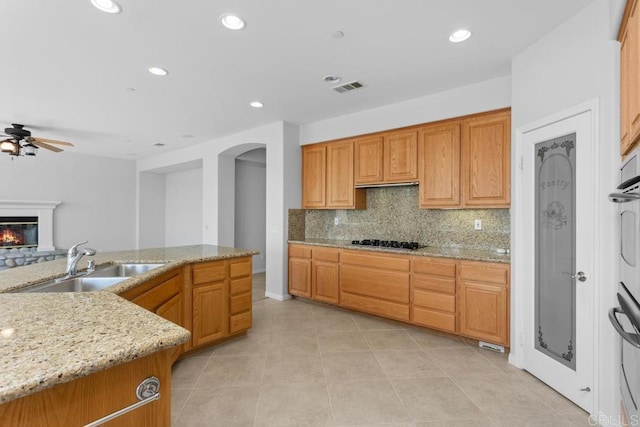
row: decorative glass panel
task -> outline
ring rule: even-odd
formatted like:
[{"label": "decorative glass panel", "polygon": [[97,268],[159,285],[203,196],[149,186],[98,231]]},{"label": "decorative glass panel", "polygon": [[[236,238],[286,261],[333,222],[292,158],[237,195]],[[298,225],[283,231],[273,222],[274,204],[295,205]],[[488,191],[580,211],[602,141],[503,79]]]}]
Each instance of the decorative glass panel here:
[{"label": "decorative glass panel", "polygon": [[535,197],[536,221],[535,237],[536,241],[535,300],[536,349],[573,370],[576,370],[576,315],[575,282],[572,277],[575,273],[575,185],[576,133],[536,144],[536,192]]}]

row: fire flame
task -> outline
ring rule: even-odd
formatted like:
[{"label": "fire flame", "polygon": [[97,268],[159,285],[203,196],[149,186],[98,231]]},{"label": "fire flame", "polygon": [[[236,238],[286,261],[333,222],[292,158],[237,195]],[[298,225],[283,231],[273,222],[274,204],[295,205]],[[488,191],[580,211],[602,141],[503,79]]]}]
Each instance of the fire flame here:
[{"label": "fire flame", "polygon": [[5,230],[0,230],[0,243],[5,244],[9,243],[14,245],[18,245],[22,244],[22,237],[17,233],[9,229],[3,229]]}]

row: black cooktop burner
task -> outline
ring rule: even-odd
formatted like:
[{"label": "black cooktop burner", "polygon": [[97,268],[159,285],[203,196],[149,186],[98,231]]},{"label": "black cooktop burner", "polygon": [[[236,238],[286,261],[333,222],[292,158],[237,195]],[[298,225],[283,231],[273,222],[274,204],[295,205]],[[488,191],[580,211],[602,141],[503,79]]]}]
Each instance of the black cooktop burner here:
[{"label": "black cooktop burner", "polygon": [[401,242],[394,240],[363,239],[365,240],[352,240],[352,245],[369,246],[382,247],[396,249],[404,249],[413,250],[425,247],[425,245],[421,245],[417,242]]}]

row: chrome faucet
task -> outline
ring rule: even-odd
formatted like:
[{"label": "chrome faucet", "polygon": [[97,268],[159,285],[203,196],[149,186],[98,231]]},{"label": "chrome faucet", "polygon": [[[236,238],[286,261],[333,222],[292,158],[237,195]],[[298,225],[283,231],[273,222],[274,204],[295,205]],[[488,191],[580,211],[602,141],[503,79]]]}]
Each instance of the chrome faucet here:
[{"label": "chrome faucet", "polygon": [[91,256],[96,255],[96,250],[91,248],[86,248],[82,250],[78,250],[78,246],[88,243],[88,241],[84,241],[73,245],[67,252],[67,256],[66,275],[58,280],[64,280],[78,275],[77,270],[77,266],[79,261],[84,255]]}]

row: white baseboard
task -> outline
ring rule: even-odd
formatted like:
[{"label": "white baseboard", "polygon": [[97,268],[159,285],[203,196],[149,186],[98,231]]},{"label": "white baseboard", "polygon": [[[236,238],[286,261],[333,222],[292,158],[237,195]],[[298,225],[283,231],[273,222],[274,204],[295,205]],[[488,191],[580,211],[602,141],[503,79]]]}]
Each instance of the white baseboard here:
[{"label": "white baseboard", "polygon": [[269,298],[274,299],[279,301],[283,301],[291,299],[291,295],[290,294],[282,295],[269,292],[265,292],[265,296]]},{"label": "white baseboard", "polygon": [[259,269],[253,270],[252,274],[266,273],[264,272],[266,272],[266,268],[261,268],[263,269]]}]

